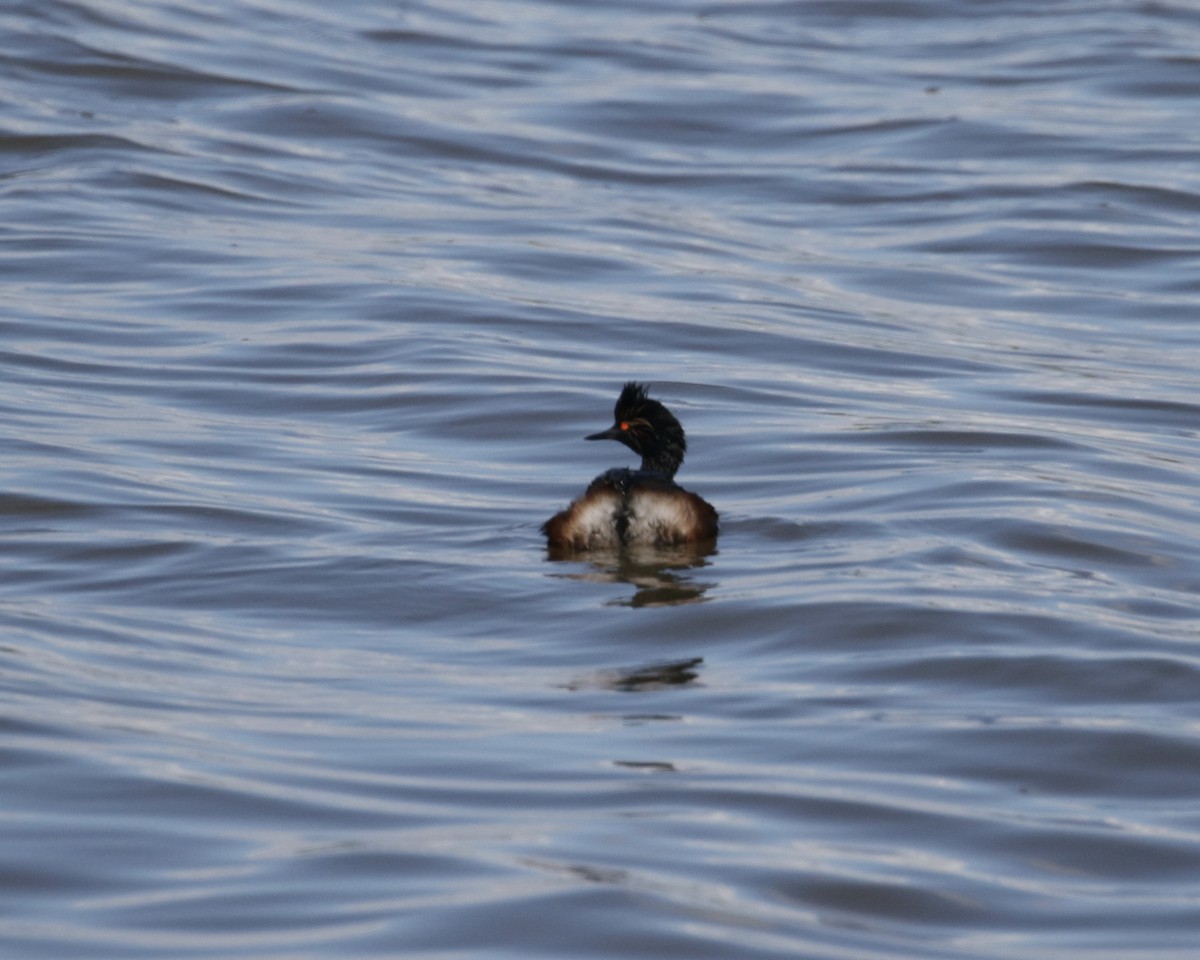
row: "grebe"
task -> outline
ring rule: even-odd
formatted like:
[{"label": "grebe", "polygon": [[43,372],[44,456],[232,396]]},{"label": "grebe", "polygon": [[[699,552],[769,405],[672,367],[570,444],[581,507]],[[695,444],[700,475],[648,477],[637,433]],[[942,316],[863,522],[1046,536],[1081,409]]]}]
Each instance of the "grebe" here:
[{"label": "grebe", "polygon": [[677,485],[673,479],[687,452],[684,428],[661,402],[648,398],[644,384],[626,382],[614,407],[614,425],[605,431],[585,437],[589,440],[617,439],[642,457],[640,469],[614,468],[597,477],[573,503],[541,526],[550,547],[570,550],[611,549],[631,544],[670,545],[713,539],[718,534],[718,513],[707,501]]}]

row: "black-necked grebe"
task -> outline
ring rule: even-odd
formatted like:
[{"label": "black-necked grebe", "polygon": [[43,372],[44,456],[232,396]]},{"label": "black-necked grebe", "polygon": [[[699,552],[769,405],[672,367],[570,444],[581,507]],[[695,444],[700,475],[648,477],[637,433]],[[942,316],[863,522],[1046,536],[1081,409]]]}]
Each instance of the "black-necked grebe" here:
[{"label": "black-necked grebe", "polygon": [[626,383],[614,407],[614,425],[607,430],[584,438],[588,440],[610,439],[620,441],[642,457],[641,469],[614,468],[596,478],[570,506],[547,521],[542,528],[550,546],[569,550],[610,549],[632,544],[671,545],[713,539],[718,533],[718,514],[713,507],[700,497],[678,486],[673,479],[686,454],[686,438],[681,424],[662,403],[647,397],[645,385],[632,382]]}]

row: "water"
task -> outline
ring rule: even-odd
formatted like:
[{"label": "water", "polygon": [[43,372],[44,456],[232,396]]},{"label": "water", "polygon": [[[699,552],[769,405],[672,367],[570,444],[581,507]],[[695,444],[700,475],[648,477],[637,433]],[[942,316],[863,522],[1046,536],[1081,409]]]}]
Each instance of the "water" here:
[{"label": "water", "polygon": [[[0,10],[2,247],[0,562],[0,944],[11,958],[305,957],[1082,958],[1192,957],[1200,925],[1200,784],[1197,440],[1200,14],[1183,3],[574,3],[38,2]],[[647,380],[690,430],[682,481],[722,511],[720,545],[710,554],[551,561],[536,527],[627,451],[581,439],[606,425],[621,382]]]}]

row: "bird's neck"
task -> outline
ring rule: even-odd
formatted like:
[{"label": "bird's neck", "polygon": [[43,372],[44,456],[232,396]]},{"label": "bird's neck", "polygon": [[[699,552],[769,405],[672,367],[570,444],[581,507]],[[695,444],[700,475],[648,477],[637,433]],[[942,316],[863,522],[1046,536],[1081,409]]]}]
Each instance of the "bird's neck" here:
[{"label": "bird's neck", "polygon": [[643,453],[640,471],[663,474],[668,479],[672,479],[681,465],[681,459],[671,451],[662,450],[650,453]]}]

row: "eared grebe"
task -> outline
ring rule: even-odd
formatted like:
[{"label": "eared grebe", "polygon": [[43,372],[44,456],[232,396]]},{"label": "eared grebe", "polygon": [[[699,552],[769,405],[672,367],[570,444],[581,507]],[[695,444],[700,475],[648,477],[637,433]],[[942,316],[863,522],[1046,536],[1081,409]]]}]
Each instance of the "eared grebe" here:
[{"label": "eared grebe", "polygon": [[642,457],[640,469],[614,468],[596,478],[582,495],[541,527],[550,546],[568,550],[609,549],[632,544],[669,545],[713,539],[718,533],[718,514],[713,507],[700,497],[678,486],[673,479],[685,457],[686,441],[683,427],[661,402],[646,397],[646,386],[634,382],[626,383],[614,407],[614,425],[607,430],[588,436],[587,440],[617,439]]}]

